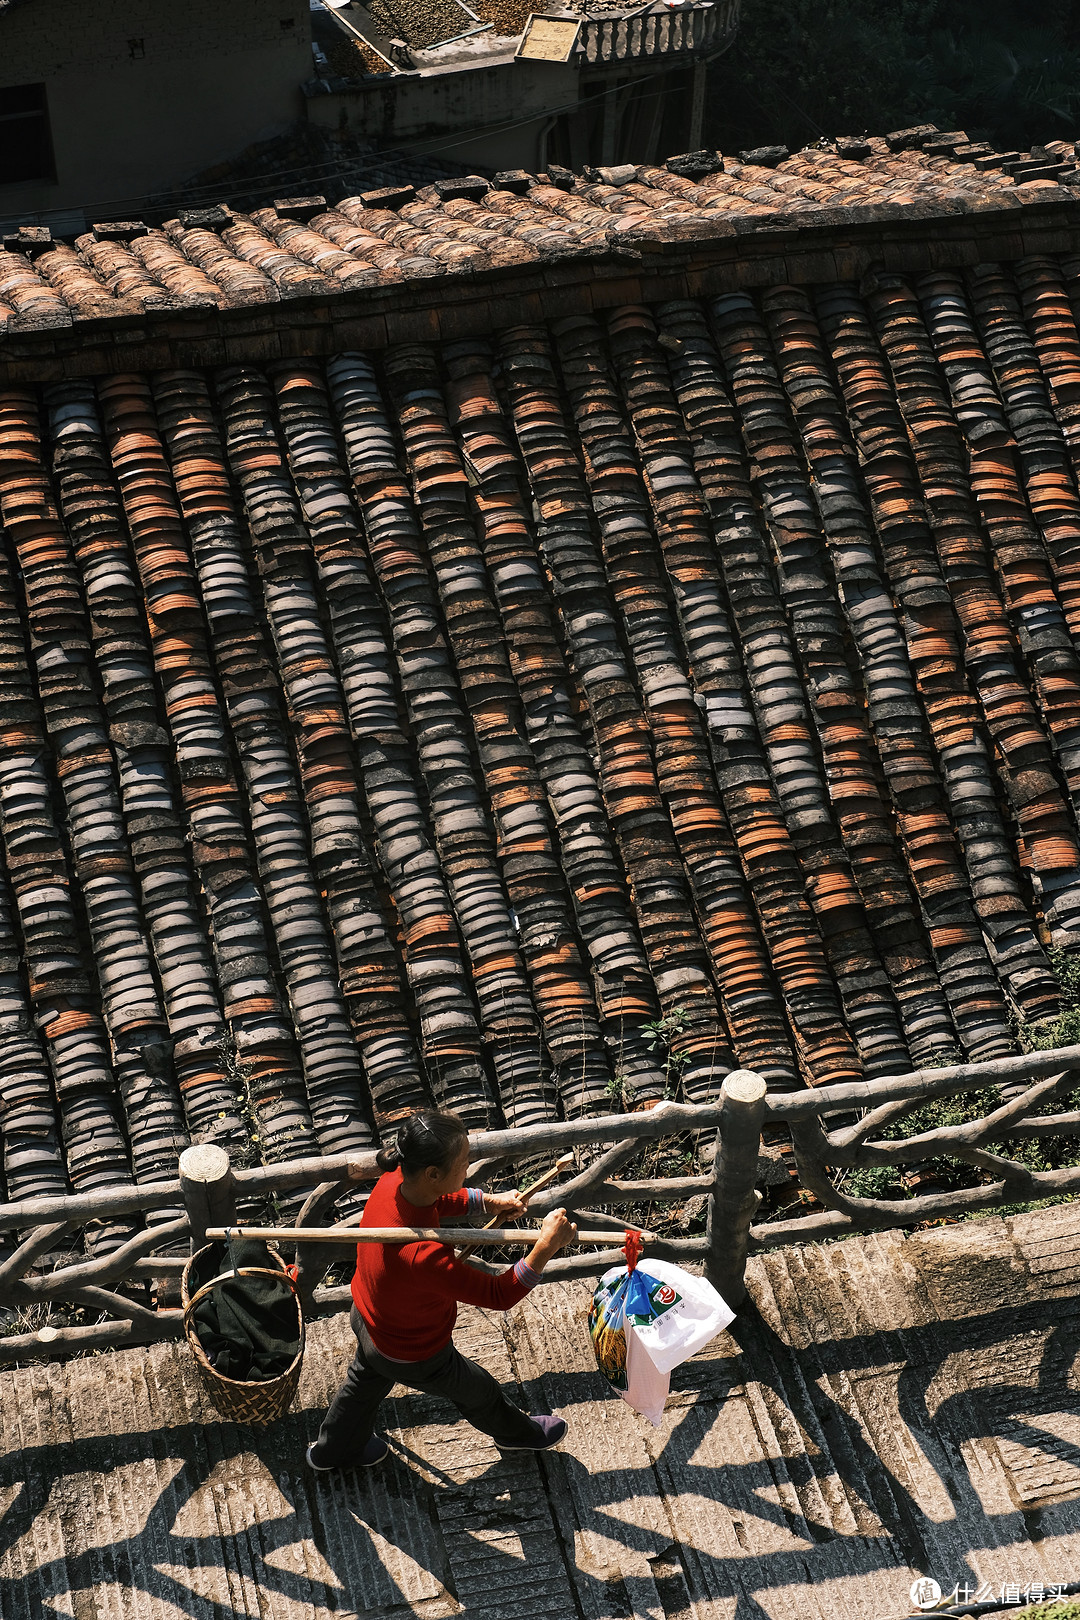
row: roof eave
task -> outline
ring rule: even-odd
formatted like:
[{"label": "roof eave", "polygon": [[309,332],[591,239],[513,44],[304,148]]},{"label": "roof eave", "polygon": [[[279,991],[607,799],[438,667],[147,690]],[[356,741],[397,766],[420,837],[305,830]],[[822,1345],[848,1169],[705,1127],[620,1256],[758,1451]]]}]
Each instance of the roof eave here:
[{"label": "roof eave", "polygon": [[230,307],[191,306],[44,322],[22,317],[11,323],[0,343],[0,381],[23,382],[178,366],[207,366],[332,353],[348,348],[378,349],[405,341],[436,341],[475,335],[524,322],[541,322],[619,305],[711,296],[745,287],[857,280],[872,267],[921,273],[943,264],[961,265],[1033,255],[1080,251],[1080,196],[1066,187],[1044,186],[1027,198],[1022,190],[973,203],[892,204],[707,220],[683,216],[613,229],[606,249],[479,271],[455,271],[382,286],[302,295]]}]

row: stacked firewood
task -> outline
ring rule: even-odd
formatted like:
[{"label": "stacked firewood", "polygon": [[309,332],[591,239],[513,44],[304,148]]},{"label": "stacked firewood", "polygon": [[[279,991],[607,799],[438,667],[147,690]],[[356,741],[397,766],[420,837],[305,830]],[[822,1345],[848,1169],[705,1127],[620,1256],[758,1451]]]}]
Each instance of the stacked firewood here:
[{"label": "stacked firewood", "polygon": [[[885,523],[894,564],[892,581],[877,564],[873,545],[874,525],[857,477],[857,460],[840,399],[829,382],[824,349],[806,298],[794,293],[769,299],[768,313],[782,361],[782,373],[812,472],[839,587],[839,595],[853,629],[865,684],[873,682],[870,637],[882,648],[887,635],[894,648],[906,646],[918,691],[906,690],[917,710],[920,698],[936,753],[945,797],[959,841],[975,911],[1000,981],[1024,1019],[1033,1020],[1053,1011],[1058,989],[1035,931],[1015,856],[1015,844],[994,797],[991,756],[958,666],[948,697],[937,686],[940,670],[928,660],[918,634],[919,601],[932,591],[940,604],[946,599],[942,583],[930,575],[897,577],[896,558],[904,556],[903,535]],[[849,587],[843,561],[858,556],[858,585]],[[897,605],[889,593],[894,579]]]},{"label": "stacked firewood", "polygon": [[[1046,945],[1075,946],[1080,932],[1080,350],[1069,260],[903,278],[880,270],[861,284],[729,293],[382,352],[9,389],[0,399],[0,1091],[7,1196],[161,1180],[186,1141],[211,1137],[266,1158],[363,1150],[432,1098],[481,1127],[655,1104],[669,1089],[705,1101],[733,1065],[762,1072],[774,1090],[1000,1055],[1059,1003]],[[56,321],[141,300],[254,304],[585,252],[660,214],[692,224],[737,192],[749,209],[818,204],[829,177],[811,159],[686,175],[631,168],[387,192],[330,209],[314,198],[244,216],[221,209],[132,235],[5,256],[9,304]],[[92,1236],[100,1248],[128,1230],[120,1220]]]},{"label": "stacked firewood", "polygon": [[656,1101],[666,1087],[657,1056],[652,1052],[646,1026],[658,1019],[659,1006],[581,718],[574,683],[561,646],[557,616],[539,551],[531,513],[521,492],[526,479],[512,431],[493,377],[495,358],[491,346],[482,340],[449,345],[444,350],[449,411],[467,467],[486,572],[477,575],[492,633],[502,635],[521,706],[523,725],[554,826],[558,847],[551,852],[569,887],[576,925],[588,956],[596,1002],[613,1070],[614,1091],[638,1105]]},{"label": "stacked firewood", "polygon": [[[635,426],[668,575],[674,582],[692,674],[713,717],[714,752],[730,766],[719,778],[727,787],[734,829],[743,829],[744,860],[757,894],[771,893],[775,916],[777,894],[804,892],[827,960],[860,1061],[869,1072],[890,1072],[907,1063],[907,1050],[886,977],[869,934],[848,858],[842,847],[813,752],[808,718],[793,663],[778,668],[773,654],[777,638],[742,637],[741,658],[729,619],[719,555],[729,551],[726,534],[716,546],[707,508],[696,481],[693,454],[652,320],[645,311],[626,311],[612,317],[612,344],[619,356],[630,419]],[[760,839],[765,785],[774,793],[767,812],[783,833],[767,842]],[[753,828],[735,782],[760,784],[750,800],[759,823]],[[805,941],[808,921],[786,906],[788,921]],[[726,732],[741,707],[745,718],[738,744]]]},{"label": "stacked firewood", "polygon": [[[484,909],[490,894],[490,868],[471,879],[469,857],[477,843],[475,789],[467,771],[457,791],[465,721],[434,602],[419,526],[379,386],[367,360],[346,354],[328,366],[331,394],[366,535],[366,549],[356,539],[354,589],[362,579],[371,608],[381,587],[387,623],[369,610],[354,653],[339,641],[339,657],[363,656],[365,664],[355,669],[350,705],[359,760],[384,867],[402,921],[406,954],[423,1033],[425,1060],[438,1100],[477,1125],[494,1116],[495,1101],[481,1056],[484,1035],[497,1035],[499,985],[490,981],[491,997],[478,1017],[471,995],[470,940],[489,974],[495,965]],[[527,1037],[515,1045],[512,1006],[506,1055],[531,1111],[544,1101],[543,1056]],[[364,720],[365,681],[388,669],[396,676],[404,713],[393,706],[377,729]],[[336,455],[322,384],[312,377],[306,386],[308,406],[319,411],[337,490],[350,487]],[[514,949],[504,909],[495,924],[501,954]],[[341,635],[356,611],[341,600]],[[404,720],[415,740],[415,754],[405,736]]]},{"label": "stacked firewood", "polygon": [[[162,1021],[152,984],[147,983],[141,926],[136,925],[131,977],[125,976],[122,955],[131,902],[130,863],[116,858],[113,784],[93,769],[102,764],[100,741],[91,723],[88,750],[79,748],[88,648],[83,611],[65,530],[56,510],[44,460],[40,413],[32,396],[12,390],[4,398],[0,422],[5,452],[0,504],[6,540],[18,555],[0,554],[0,633],[3,642],[4,722],[0,732],[0,827],[17,910],[30,1004],[47,1049],[68,1174],[78,1191],[123,1185],[132,1178],[125,1124],[140,1137],[144,1168],[153,1172],[157,1130],[171,1137],[177,1121],[166,1086],[164,1118],[156,1122],[152,1106],[144,1111],[146,1068],[141,1059],[140,1036],[160,1037]],[[52,1182],[47,1165],[56,1141],[47,1083],[12,979],[7,986],[15,1049],[28,1063],[27,1073],[12,1083],[18,1130],[10,1143],[5,1129],[5,1167],[13,1187]],[[80,773],[67,800],[81,837],[70,857],[55,812],[52,781],[46,767],[49,747],[35,673],[48,681],[49,719],[60,747],[67,743],[71,768]],[[87,883],[116,872],[121,914],[115,926],[109,915],[108,884],[97,884],[87,911],[106,960],[100,987],[84,956],[75,862]],[[83,799],[86,790],[106,793],[101,843],[95,837],[94,806]],[[125,1227],[112,1223],[95,1234],[96,1244],[110,1244],[122,1238]],[[17,562],[23,590],[18,590],[12,564]],[[124,1102],[133,1112],[125,1122]]]}]

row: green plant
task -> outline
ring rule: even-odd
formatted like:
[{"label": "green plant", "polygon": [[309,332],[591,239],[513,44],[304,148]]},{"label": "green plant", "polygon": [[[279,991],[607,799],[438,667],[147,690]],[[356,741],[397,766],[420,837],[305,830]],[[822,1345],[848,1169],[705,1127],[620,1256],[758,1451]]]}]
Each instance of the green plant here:
[{"label": "green plant", "polygon": [[880,133],[929,120],[944,130],[965,129],[973,140],[988,139],[1001,150],[1074,135],[1080,110],[1080,11],[1065,0],[1039,0],[1023,8],[1008,0],[754,0],[743,7],[736,44],[710,68],[705,142],[727,152],[781,141],[793,149],[839,134]]},{"label": "green plant", "polygon": [[1024,146],[1073,131],[1080,108],[1080,62],[1075,35],[1062,22],[1008,14],[990,4],[983,15],[965,13],[962,6],[955,15],[939,15],[939,26],[930,33],[923,67],[926,78],[919,95],[922,105],[943,117],[948,128],[978,126],[995,131],[1004,144]]},{"label": "green plant", "polygon": [[690,1012],[682,1006],[675,1006],[664,1016],[642,1026],[648,1050],[663,1054],[664,1061],[663,1066],[666,1083],[665,1097],[674,1098],[679,1077],[690,1060],[689,1053],[675,1050],[674,1046],[678,1036],[690,1025]]},{"label": "green plant", "polygon": [[230,1156],[235,1168],[252,1168],[260,1164],[263,1158],[261,1134],[252,1087],[251,1066],[239,1056],[234,1040],[230,1034],[225,1034],[216,1044],[216,1050],[224,1075],[233,1083],[241,1100],[239,1108],[242,1136],[230,1145]]},{"label": "green plant", "polygon": [[851,1196],[875,1199],[904,1198],[907,1194],[896,1169],[890,1166],[882,1166],[851,1170],[843,1177],[841,1190]]},{"label": "green plant", "polygon": [[1046,953],[1061,987],[1062,1001],[1060,1013],[1055,1017],[1019,1026],[1019,1035],[1022,1048],[1028,1051],[1053,1049],[1063,1046],[1080,1044],[1080,956],[1052,946]]},{"label": "green plant", "polygon": [[688,1026],[690,1017],[688,1010],[680,1005],[673,1008],[669,1013],[654,1021],[645,1023],[642,1027],[647,1037],[647,1043],[653,1050],[670,1045],[671,1040]]},{"label": "green plant", "polygon": [[[1002,1101],[994,1089],[933,1099],[882,1129],[879,1140],[904,1140],[936,1129],[958,1125],[982,1118],[999,1106]],[[1007,1138],[987,1144],[990,1149],[1037,1172],[1080,1165],[1080,1138],[1063,1135],[1028,1140]],[[905,1199],[916,1196],[901,1180],[906,1165],[868,1167],[842,1172],[842,1190],[854,1196]],[[920,1162],[920,1169],[929,1174],[947,1190],[975,1187],[998,1178],[996,1174],[961,1160],[940,1154]],[[980,1218],[983,1214],[1002,1215],[1019,1214],[1057,1202],[1072,1201],[1072,1194],[999,1206],[988,1212],[976,1212],[960,1218]],[[1031,1111],[1033,1117],[1080,1109],[1080,1086],[1064,1097],[1052,1098]]]},{"label": "green plant", "polygon": [[[1061,988],[1061,1010],[1055,1017],[1018,1026],[1019,1043],[1027,1052],[1080,1044],[1080,955],[1052,947],[1047,954]],[[899,1140],[983,1118],[1000,1106],[1001,1098],[995,1089],[931,1099],[881,1130],[882,1140]],[[1036,1172],[1080,1165],[1080,1138],[1064,1135],[1031,1139],[1005,1137],[987,1144],[990,1149]],[[846,1192],[858,1197],[906,1199],[916,1195],[902,1181],[904,1165],[859,1168],[839,1174],[836,1183]],[[996,1173],[940,1153],[919,1165],[948,1190],[975,1187],[997,1178]],[[1015,1202],[961,1217],[965,1219],[981,1219],[984,1214],[1009,1215],[1024,1213],[1056,1202],[1073,1201],[1075,1194],[1062,1194],[1057,1197]],[[1035,1117],[1080,1110],[1080,1086],[1073,1086],[1066,1095],[1053,1096],[1031,1111]]]},{"label": "green plant", "polygon": [[636,1088],[618,1066],[612,1077],[607,1083],[605,1090],[606,1095],[625,1110],[629,1110],[633,1105],[636,1099]]}]

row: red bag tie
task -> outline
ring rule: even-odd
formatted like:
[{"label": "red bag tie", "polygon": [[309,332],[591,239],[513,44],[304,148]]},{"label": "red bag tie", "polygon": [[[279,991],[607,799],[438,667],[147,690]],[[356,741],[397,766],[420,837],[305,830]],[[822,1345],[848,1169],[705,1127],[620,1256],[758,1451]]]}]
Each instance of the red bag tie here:
[{"label": "red bag tie", "polygon": [[640,1235],[637,1231],[625,1230],[625,1242],[623,1248],[628,1274],[634,1271],[643,1249],[643,1243]]}]

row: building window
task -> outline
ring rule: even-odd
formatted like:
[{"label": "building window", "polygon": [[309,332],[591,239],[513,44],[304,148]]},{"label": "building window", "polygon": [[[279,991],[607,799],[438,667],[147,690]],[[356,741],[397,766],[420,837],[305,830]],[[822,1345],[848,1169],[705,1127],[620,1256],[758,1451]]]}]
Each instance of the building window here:
[{"label": "building window", "polygon": [[55,180],[51,137],[44,83],[14,87],[0,88],[0,184]]}]

